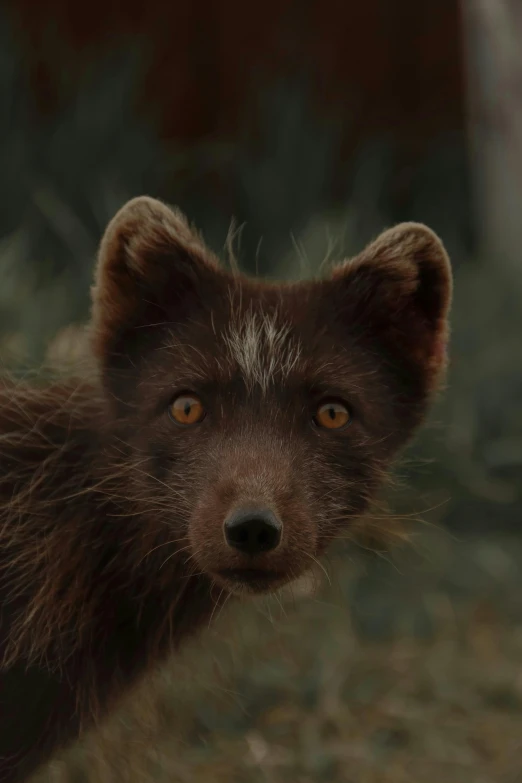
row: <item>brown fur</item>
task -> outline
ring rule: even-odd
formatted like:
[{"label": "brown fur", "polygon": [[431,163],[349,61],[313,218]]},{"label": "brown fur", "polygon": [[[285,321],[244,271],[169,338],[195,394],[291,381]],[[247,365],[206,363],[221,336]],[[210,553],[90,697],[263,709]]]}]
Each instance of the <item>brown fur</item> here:
[{"label": "brown fur", "polygon": [[[328,279],[291,284],[268,284],[224,271],[181,215],[153,199],[141,198],[129,202],[110,223],[101,244],[93,294],[92,341],[98,376],[39,387],[4,382],[0,397],[0,780],[20,781],[59,745],[71,741],[87,725],[103,716],[118,696],[204,622],[230,592],[275,588],[307,571],[334,538],[363,516],[395,456],[421,422],[444,371],[451,284],[449,261],[438,238],[424,226],[407,223],[385,232],[358,257],[336,268]],[[254,502],[275,508],[285,527],[281,546],[256,558],[256,570],[273,574],[262,587],[256,580],[233,585],[222,572],[244,567],[244,556],[225,545],[222,522],[233,507]],[[165,411],[177,391],[195,391],[210,412],[197,428],[177,429]],[[315,404],[330,396],[346,400],[353,412],[353,422],[342,432],[323,431],[311,424]]]}]

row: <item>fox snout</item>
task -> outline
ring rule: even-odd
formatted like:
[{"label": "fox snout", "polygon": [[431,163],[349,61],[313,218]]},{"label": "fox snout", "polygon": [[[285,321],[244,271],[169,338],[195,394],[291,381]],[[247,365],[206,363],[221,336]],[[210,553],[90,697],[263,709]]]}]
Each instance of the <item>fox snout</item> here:
[{"label": "fox snout", "polygon": [[256,451],[250,447],[243,450],[236,441],[230,454],[224,448],[216,457],[216,469],[203,491],[189,523],[189,539],[193,557],[199,568],[227,589],[258,591],[272,588],[287,581],[314,563],[303,553],[309,550],[311,555],[315,555],[317,536],[310,500],[298,479],[300,475],[291,456],[280,451],[267,460],[259,437]]}]

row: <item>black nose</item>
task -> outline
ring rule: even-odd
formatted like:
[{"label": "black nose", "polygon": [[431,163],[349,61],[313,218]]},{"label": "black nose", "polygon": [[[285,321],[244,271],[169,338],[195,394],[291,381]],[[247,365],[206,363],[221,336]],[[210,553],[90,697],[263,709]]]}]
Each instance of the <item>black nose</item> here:
[{"label": "black nose", "polygon": [[268,509],[264,508],[241,510],[234,512],[225,522],[224,528],[226,540],[229,546],[241,552],[251,555],[256,555],[273,550],[277,547],[281,539],[282,525],[275,515]]}]

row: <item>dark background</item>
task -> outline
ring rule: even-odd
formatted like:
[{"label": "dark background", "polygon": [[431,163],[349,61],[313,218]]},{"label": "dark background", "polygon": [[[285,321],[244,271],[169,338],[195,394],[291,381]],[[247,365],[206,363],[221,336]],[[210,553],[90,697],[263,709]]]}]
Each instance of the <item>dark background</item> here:
[{"label": "dark background", "polygon": [[244,270],[288,278],[314,273],[326,256],[339,259],[358,250],[382,229],[399,220],[422,220],[440,233],[451,254],[456,278],[449,385],[429,424],[407,456],[390,503],[396,514],[414,523],[413,547],[384,558],[351,551],[332,557],[324,587],[314,596],[235,610],[219,620],[207,643],[164,674],[158,688],[150,686],[107,730],[48,773],[52,781],[291,781],[515,783],[522,779],[522,614],[520,610],[522,551],[522,282],[520,201],[522,194],[522,9],[515,0],[345,1],[292,0],[180,2],[13,0],[0,6],[0,360],[11,368],[65,362],[82,352],[81,327],[88,317],[89,290],[97,244],[106,223],[126,199],[145,192],[181,206],[216,251],[222,254],[233,216],[241,230],[235,246]]}]

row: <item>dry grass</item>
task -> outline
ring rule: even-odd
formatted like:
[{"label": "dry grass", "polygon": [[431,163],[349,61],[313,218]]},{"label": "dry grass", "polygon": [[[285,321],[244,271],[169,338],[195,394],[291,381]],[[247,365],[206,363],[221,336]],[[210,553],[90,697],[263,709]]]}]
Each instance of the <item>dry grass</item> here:
[{"label": "dry grass", "polygon": [[522,544],[512,539],[451,541],[448,536],[427,534],[419,541],[422,557],[408,555],[393,563],[345,555],[334,569],[333,586],[324,585],[314,597],[279,600],[232,608],[177,661],[133,697],[130,704],[101,734],[94,736],[38,779],[55,783],[179,782],[202,783],[311,783],[317,781],[356,783],[516,783],[522,780]]}]

